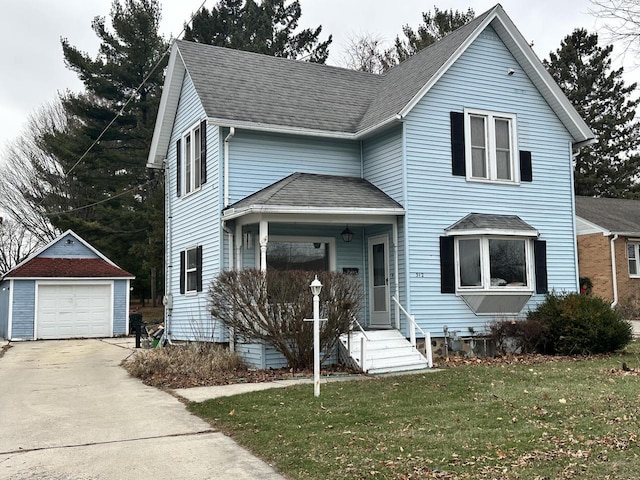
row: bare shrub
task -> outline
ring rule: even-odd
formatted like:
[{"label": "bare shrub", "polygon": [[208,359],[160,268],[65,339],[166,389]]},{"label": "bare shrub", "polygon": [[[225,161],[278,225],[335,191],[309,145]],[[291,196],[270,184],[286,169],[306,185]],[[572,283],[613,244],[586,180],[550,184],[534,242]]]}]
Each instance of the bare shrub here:
[{"label": "bare shrub", "polygon": [[148,350],[138,350],[122,365],[133,376],[141,379],[147,384],[159,387],[178,388],[201,385],[223,384],[247,371],[247,366],[237,354],[220,345],[208,342],[195,342],[184,345],[174,345]]},{"label": "bare shrub", "polygon": [[[285,357],[290,367],[297,370],[313,366],[313,322],[305,322],[304,318],[312,318],[313,312],[312,297],[309,287],[315,273],[304,271],[269,271],[265,274],[255,269],[222,272],[210,287],[209,297],[211,313],[246,341],[261,341],[272,346]],[[324,353],[322,362],[330,355],[340,335],[348,331],[353,318],[360,308],[362,293],[360,282],[356,276],[334,272],[317,272],[318,276],[323,285],[320,297],[321,305],[321,317],[328,320],[321,323],[320,341],[321,349]]]}]

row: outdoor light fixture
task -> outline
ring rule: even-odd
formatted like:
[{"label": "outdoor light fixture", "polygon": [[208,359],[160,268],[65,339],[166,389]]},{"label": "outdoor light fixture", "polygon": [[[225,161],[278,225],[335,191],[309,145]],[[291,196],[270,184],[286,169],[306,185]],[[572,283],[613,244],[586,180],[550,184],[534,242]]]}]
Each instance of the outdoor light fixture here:
[{"label": "outdoor light fixture", "polygon": [[354,234],[353,233],[349,228],[347,224],[347,227],[341,232],[341,236],[344,242],[349,243],[351,242]]},{"label": "outdoor light fixture", "polygon": [[321,247],[321,243],[319,242],[314,242],[313,244],[315,249],[319,249]]},{"label": "outdoor light fixture", "polygon": [[323,286],[319,279],[318,280],[317,275],[316,275],[314,280],[311,282],[310,287],[311,291],[314,296],[318,296],[320,293]]}]

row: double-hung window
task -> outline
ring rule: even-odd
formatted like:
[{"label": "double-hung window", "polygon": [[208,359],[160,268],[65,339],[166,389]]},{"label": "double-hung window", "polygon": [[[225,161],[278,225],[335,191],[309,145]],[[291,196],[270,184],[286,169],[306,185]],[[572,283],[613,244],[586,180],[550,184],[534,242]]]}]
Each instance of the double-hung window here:
[{"label": "double-hung window", "polygon": [[532,290],[531,240],[524,238],[482,237],[470,238],[462,237],[457,239],[457,287],[459,291],[466,290]]},{"label": "double-hung window", "polygon": [[195,246],[180,252],[180,292],[183,294],[194,294],[203,290],[202,287],[202,246]]},{"label": "double-hung window", "polygon": [[200,188],[201,184],[201,131],[200,122],[185,133],[182,144],[184,150],[183,154],[184,170],[184,193],[188,194]]},{"label": "double-hung window", "polygon": [[516,117],[512,114],[491,112],[480,110],[465,109],[465,135],[466,141],[465,146],[466,170],[468,179],[501,182],[519,182],[516,159],[517,146],[516,137]]},{"label": "double-hung window", "polygon": [[640,277],[640,265],[639,267],[640,253],[639,248],[640,246],[640,242],[627,242],[627,254],[629,274],[630,277]]}]

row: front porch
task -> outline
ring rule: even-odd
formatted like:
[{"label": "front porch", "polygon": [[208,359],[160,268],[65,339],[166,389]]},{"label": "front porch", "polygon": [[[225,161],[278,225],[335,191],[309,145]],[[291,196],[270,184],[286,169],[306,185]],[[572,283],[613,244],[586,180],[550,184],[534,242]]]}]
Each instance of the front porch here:
[{"label": "front porch", "polygon": [[[363,290],[363,303],[356,322],[357,329],[395,331],[394,340],[410,338],[416,339],[411,317],[402,313],[401,301],[405,296],[405,283],[400,273],[405,257],[399,244],[404,226],[404,209],[395,201],[367,181],[357,178],[307,174],[294,174],[230,206],[223,211],[225,230],[225,267],[233,269],[255,268],[264,272],[272,269],[281,270],[336,271],[358,276]],[[282,367],[278,359],[258,345],[237,347],[262,368]],[[271,356],[272,361],[264,362]],[[394,303],[393,298],[401,300]]]}]

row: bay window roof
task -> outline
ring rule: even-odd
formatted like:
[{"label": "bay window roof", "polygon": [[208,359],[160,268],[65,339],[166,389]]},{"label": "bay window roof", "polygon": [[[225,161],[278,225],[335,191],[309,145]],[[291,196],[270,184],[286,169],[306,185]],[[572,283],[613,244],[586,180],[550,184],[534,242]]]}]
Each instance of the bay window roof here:
[{"label": "bay window roof", "polygon": [[519,217],[515,215],[483,214],[472,212],[444,230],[447,236],[472,235],[497,235],[535,237],[539,237],[539,232],[534,228]]}]

